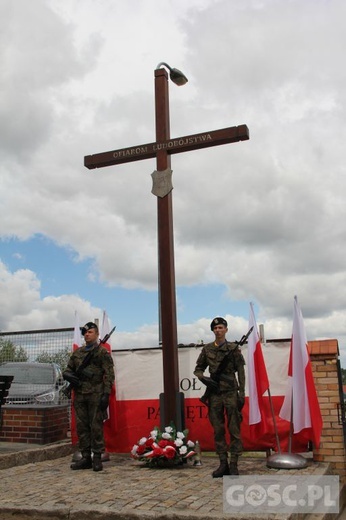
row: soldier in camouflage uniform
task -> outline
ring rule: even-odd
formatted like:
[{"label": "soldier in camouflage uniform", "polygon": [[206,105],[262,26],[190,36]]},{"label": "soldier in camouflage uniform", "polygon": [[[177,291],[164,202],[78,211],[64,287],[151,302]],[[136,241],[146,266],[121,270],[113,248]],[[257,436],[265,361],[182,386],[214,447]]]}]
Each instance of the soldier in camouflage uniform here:
[{"label": "soldier in camouflage uniform", "polygon": [[[99,332],[96,323],[88,322],[81,330],[86,344],[72,353],[66,370],[63,375],[64,379],[70,382],[74,390],[74,399],[73,404],[75,412],[77,433],[82,458],[71,465],[71,469],[76,470],[92,468],[95,472],[103,470],[101,458],[104,447],[103,421],[105,412],[108,407],[111,390],[115,378],[113,360],[107,349],[100,345],[98,340]],[[86,356],[89,356],[88,361],[83,364],[82,371],[78,370]]]},{"label": "soldier in camouflage uniform", "polygon": [[[214,431],[215,450],[220,460],[220,466],[211,474],[215,478],[219,478],[225,475],[239,475],[237,463],[242,451],[242,444],[240,430],[242,418],[241,411],[245,401],[245,372],[244,368],[245,362],[237,343],[228,342],[225,337],[228,330],[226,320],[220,316],[213,319],[210,326],[215,336],[215,341],[204,346],[197,360],[194,374],[207,386],[208,394],[209,419]],[[212,378],[226,355],[228,360],[222,363],[222,374],[218,376],[219,382],[215,382]],[[228,460],[225,421],[230,437],[230,464]],[[211,378],[204,376],[204,372],[208,366]]]}]

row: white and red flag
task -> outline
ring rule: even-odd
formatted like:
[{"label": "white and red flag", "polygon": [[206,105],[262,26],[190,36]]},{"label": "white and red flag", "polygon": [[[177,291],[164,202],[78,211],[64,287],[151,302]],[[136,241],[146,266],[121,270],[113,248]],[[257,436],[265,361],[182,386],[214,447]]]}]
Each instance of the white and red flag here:
[{"label": "white and red flag", "polygon": [[252,440],[259,440],[268,430],[267,415],[264,403],[263,395],[269,388],[269,382],[266,368],[263,356],[261,344],[254,313],[253,304],[250,302],[249,330],[253,327],[248,339],[247,363],[248,373],[249,409],[249,435]]},{"label": "white and red flag", "polygon": [[283,420],[292,421],[293,434],[302,433],[309,440],[313,441],[316,448],[319,447],[322,428],[323,423],[315,386],[312,371],[308,350],[308,344],[301,310],[298,304],[297,296],[294,296],[294,305],[293,328],[291,343],[288,372],[288,385],[285,397],[279,415]]},{"label": "white and red flag", "polygon": [[73,346],[72,350],[74,351],[78,349],[81,345],[81,333],[79,323],[79,319],[77,311],[75,311],[75,320],[74,331]]}]

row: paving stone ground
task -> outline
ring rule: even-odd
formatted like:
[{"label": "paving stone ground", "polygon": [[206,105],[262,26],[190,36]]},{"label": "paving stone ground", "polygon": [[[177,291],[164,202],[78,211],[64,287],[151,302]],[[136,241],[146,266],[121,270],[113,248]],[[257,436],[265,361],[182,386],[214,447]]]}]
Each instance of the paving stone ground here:
[{"label": "paving stone ground", "polygon": [[[9,450],[2,449],[0,444],[0,520],[140,520],[211,520],[216,519],[225,520],[249,518],[249,516],[223,514],[223,479],[213,479],[210,474],[218,465],[218,460],[215,455],[202,454],[202,466],[187,464],[169,469],[150,469],[131,459],[129,454],[110,454],[110,460],[104,463],[104,469],[101,473],[90,470],[72,471],[70,467],[72,450],[70,445],[65,444],[19,451],[14,454]],[[282,474],[295,472],[300,475],[329,474],[329,465],[322,463],[315,463],[310,459],[307,468],[298,470],[271,469],[266,466],[266,460],[264,452],[261,456],[242,457],[239,464],[240,474],[257,476]],[[287,520],[290,515],[270,515],[270,519]],[[251,515],[257,519],[265,519],[269,516]],[[9,463],[11,456],[15,466]],[[45,461],[42,455],[45,450]]]}]

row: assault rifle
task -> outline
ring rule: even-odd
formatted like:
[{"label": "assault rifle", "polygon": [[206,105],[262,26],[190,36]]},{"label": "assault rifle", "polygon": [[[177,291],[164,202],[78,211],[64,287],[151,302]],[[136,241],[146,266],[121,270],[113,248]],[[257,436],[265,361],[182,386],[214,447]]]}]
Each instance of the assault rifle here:
[{"label": "assault rifle", "polygon": [[[83,360],[81,364],[75,372],[68,373],[68,371],[64,372],[63,376],[69,383],[66,388],[63,389],[62,392],[68,399],[71,399],[72,390],[78,387],[80,383],[80,378],[82,375],[84,370],[90,363],[94,352],[93,348],[86,356]],[[100,340],[99,345],[105,344],[113,333],[116,327],[115,325],[113,329]]]},{"label": "assault rifle", "polygon": [[[205,392],[200,399],[202,403],[208,406],[209,398],[212,393],[217,392],[220,381],[224,381],[230,384],[234,384],[234,380],[229,377],[223,373],[226,367],[229,360],[230,352],[228,352],[223,358],[214,372],[210,374],[210,377],[212,384],[206,388]],[[253,325],[246,334],[242,336],[240,340],[235,342],[238,346],[242,346],[247,340],[253,330]]]}]

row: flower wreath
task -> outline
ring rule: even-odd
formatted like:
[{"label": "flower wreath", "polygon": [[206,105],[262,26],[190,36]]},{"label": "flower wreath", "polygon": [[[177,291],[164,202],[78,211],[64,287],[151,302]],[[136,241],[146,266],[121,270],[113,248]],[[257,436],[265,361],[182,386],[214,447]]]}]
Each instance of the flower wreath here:
[{"label": "flower wreath", "polygon": [[195,443],[188,439],[188,430],[177,431],[174,425],[166,426],[163,432],[157,426],[151,431],[149,437],[142,437],[133,447],[131,451],[131,457],[137,460],[146,462],[148,466],[153,467],[160,466],[169,461],[174,465],[181,464],[191,457],[196,456]]}]

